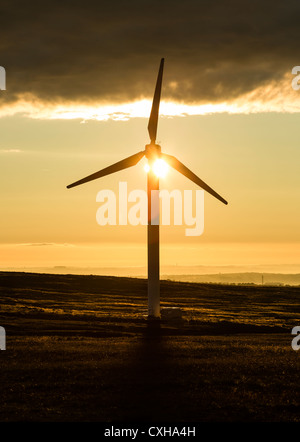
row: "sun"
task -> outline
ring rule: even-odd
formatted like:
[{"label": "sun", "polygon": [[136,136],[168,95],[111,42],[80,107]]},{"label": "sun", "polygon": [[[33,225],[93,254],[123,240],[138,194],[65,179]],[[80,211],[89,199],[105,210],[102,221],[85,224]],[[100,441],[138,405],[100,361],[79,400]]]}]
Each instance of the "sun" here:
[{"label": "sun", "polygon": [[[166,174],[167,175],[169,167],[167,163],[162,159],[159,158],[155,160],[155,161],[153,164],[152,169],[155,175],[160,178],[165,178]],[[144,167],[145,172],[147,173],[149,172],[151,168],[149,164],[147,162]]]}]

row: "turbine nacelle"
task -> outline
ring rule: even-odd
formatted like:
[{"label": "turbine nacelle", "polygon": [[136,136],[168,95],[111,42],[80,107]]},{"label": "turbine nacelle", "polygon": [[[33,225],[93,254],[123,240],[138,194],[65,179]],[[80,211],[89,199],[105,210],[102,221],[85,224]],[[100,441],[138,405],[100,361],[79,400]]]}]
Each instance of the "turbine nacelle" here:
[{"label": "turbine nacelle", "polygon": [[149,161],[153,161],[161,156],[161,146],[157,144],[152,143],[145,145],[145,156]]}]

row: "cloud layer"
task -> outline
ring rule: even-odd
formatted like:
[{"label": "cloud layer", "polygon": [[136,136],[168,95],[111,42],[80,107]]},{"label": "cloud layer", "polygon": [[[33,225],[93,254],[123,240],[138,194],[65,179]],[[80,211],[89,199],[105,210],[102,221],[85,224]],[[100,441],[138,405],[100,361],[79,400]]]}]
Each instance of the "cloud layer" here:
[{"label": "cloud layer", "polygon": [[2,1],[0,8],[0,64],[6,68],[6,91],[0,91],[0,106],[15,103],[22,97],[34,97],[43,102],[61,104],[68,102],[91,105],[95,102],[122,103],[152,97],[160,57],[166,58],[163,95],[163,99],[189,103],[213,103],[234,100],[251,92],[280,82],[293,66],[299,64],[298,51],[300,2],[292,0],[283,1],[234,0],[230,1],[186,0],[158,0],[67,1]]}]

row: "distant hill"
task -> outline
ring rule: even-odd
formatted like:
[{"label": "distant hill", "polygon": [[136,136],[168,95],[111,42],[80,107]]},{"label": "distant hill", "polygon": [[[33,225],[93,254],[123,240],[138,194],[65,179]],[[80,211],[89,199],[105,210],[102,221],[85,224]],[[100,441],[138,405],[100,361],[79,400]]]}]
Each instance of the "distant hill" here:
[{"label": "distant hill", "polygon": [[164,275],[160,276],[164,279],[167,279],[185,282],[210,283],[235,284],[252,284],[275,285],[300,285],[300,274],[288,274],[266,273],[255,273],[248,272],[244,273],[222,273],[214,274],[198,275],[200,274],[192,275]]},{"label": "distant hill", "polygon": [[[163,266],[161,270],[161,279],[186,282],[207,283],[236,284],[281,285],[285,285],[300,286],[300,269],[298,264],[293,266],[278,266],[278,272],[276,266],[197,266]],[[125,267],[121,268],[113,267],[87,267],[56,266],[52,267],[28,268],[2,268],[0,271],[27,272],[55,274],[90,275],[131,277],[142,278],[147,278],[147,269],[144,267]]]}]

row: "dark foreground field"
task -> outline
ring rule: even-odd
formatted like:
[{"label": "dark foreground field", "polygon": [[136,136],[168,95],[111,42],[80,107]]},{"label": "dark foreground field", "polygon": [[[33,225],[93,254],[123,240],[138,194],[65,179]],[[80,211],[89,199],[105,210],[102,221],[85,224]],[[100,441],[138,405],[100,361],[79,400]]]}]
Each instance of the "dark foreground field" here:
[{"label": "dark foreground field", "polygon": [[1,302],[0,323],[6,330],[6,351],[1,351],[0,421],[89,421],[114,422],[263,422],[300,422],[300,387],[299,383],[300,353],[291,349],[292,328],[300,324],[299,287],[228,286],[182,283],[163,281],[161,285],[162,306],[182,307],[185,319],[179,323],[163,322],[154,326],[148,324],[145,318],[147,308],[146,280],[95,276],[55,275],[0,272],[0,292]]}]

